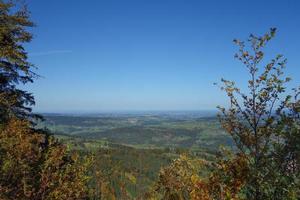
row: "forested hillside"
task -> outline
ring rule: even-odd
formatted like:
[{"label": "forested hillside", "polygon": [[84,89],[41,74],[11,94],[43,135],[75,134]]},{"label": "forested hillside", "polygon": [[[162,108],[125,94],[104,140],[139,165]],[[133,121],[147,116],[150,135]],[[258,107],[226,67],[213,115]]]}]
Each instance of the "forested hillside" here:
[{"label": "forested hillside", "polygon": [[126,194],[131,198],[143,198],[155,184],[158,180],[158,174],[161,168],[170,165],[173,160],[179,158],[180,155],[185,154],[210,161],[215,160],[215,155],[221,145],[232,148],[233,144],[229,136],[222,130],[217,118],[209,117],[203,117],[200,111],[198,115],[194,113],[185,112],[180,114],[176,113],[151,115],[147,114],[132,114],[128,115],[114,114],[114,116],[75,116],[48,114],[44,114],[45,121],[39,123],[36,127],[49,129],[59,141],[68,145],[71,149],[75,149],[83,153],[93,153],[95,160],[97,170],[102,172],[105,183],[110,190],[115,190],[118,198],[121,198],[120,186],[122,186]]},{"label": "forested hillside", "polygon": [[44,115],[45,121],[38,124],[38,128],[47,128],[53,133],[57,135],[66,135],[80,137],[86,139],[94,139],[132,146],[138,148],[164,148],[168,147],[192,149],[205,148],[217,151],[220,145],[232,146],[233,144],[231,138],[225,133],[216,117],[198,117],[201,113],[196,117],[194,113],[192,118],[190,113],[187,112],[178,116],[176,113],[167,115],[162,114],[158,115],[139,115],[123,116],[117,115],[113,117],[95,117],[80,116]]}]

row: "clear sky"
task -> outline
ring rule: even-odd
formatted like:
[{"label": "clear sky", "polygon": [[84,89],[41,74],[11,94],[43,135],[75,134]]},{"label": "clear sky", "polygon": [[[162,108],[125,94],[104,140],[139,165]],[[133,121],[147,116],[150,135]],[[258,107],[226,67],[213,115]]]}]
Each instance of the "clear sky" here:
[{"label": "clear sky", "polygon": [[25,87],[35,94],[37,104],[34,110],[41,112],[90,112],[140,110],[192,110],[213,109],[219,104],[226,105],[226,99],[224,95],[213,83],[219,81],[221,77],[234,80],[240,83],[248,77],[246,71],[238,61],[233,59],[233,55],[237,49],[232,42],[233,38],[246,39],[249,33],[263,34],[271,27],[278,27],[278,32],[276,37],[266,49],[269,56],[282,52],[288,59],[287,74],[292,75],[295,86],[300,83],[300,1],[284,0],[280,1],[272,0],[258,0],[254,1],[238,0],[205,0],[102,0],[28,0],[29,8],[32,13],[32,19],[38,26],[33,29],[34,39],[27,47],[31,61],[39,68],[37,72],[43,77]]}]

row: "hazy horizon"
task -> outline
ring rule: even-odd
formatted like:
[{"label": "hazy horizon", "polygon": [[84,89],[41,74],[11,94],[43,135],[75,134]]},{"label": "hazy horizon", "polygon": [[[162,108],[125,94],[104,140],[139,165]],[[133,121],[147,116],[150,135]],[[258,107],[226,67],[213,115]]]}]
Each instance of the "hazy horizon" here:
[{"label": "hazy horizon", "polygon": [[92,111],[55,111],[46,111],[36,112],[34,113],[45,115],[88,115],[115,114],[173,114],[183,114],[187,113],[194,114],[207,114],[209,115],[217,113],[218,111],[217,109],[213,110],[206,110],[202,109],[204,110],[112,110]]}]

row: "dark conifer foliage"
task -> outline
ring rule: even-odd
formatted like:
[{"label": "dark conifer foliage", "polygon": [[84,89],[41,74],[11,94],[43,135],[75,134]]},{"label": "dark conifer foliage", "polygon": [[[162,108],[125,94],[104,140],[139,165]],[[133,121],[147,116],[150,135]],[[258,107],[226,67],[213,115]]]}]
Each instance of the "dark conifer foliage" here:
[{"label": "dark conifer foliage", "polygon": [[12,1],[6,1],[0,0],[0,115],[2,121],[12,117],[23,118],[30,116],[35,116],[29,112],[31,112],[31,107],[35,103],[33,95],[25,91],[18,88],[18,85],[33,82],[33,79],[38,76],[32,71],[34,66],[28,61],[27,53],[24,47],[25,44],[31,41],[32,35],[27,29],[35,25],[30,20],[29,13],[27,10],[25,5],[17,5]]},{"label": "dark conifer foliage", "polygon": [[10,1],[4,1],[0,0],[0,199],[6,200],[15,199],[75,199],[88,199],[89,195],[88,186],[89,176],[86,174],[93,157],[88,156],[80,158],[78,152],[70,151],[67,146],[61,143],[50,134],[48,132],[35,129],[32,123],[32,119],[37,116],[31,113],[31,106],[35,104],[33,95],[24,90],[18,89],[19,85],[32,82],[37,75],[32,71],[33,66],[28,60],[27,53],[23,45],[31,41],[32,35],[27,29],[34,25],[29,18],[29,13],[24,6],[20,6]]}]

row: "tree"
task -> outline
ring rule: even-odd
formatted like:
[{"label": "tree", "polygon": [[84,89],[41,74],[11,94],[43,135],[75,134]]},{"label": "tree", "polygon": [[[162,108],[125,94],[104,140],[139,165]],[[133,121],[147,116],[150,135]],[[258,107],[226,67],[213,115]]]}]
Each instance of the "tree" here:
[{"label": "tree", "polygon": [[28,60],[27,53],[24,48],[24,44],[30,42],[32,38],[32,34],[27,29],[35,25],[30,21],[29,14],[25,6],[18,6],[11,1],[0,0],[0,119],[2,122],[14,117],[20,118],[22,119],[34,116],[31,112],[31,107],[35,103],[33,95],[24,90],[18,89],[17,85],[33,82],[33,79],[38,76],[33,71],[33,65]]},{"label": "tree", "polygon": [[[248,94],[243,92],[236,86],[235,82],[222,79],[221,89],[225,91],[229,99],[230,104],[228,108],[220,107],[219,119],[224,129],[228,132],[235,142],[236,149],[232,150],[221,149],[220,153],[208,167],[201,165],[195,166],[188,158],[184,157],[174,161],[170,166],[162,169],[160,173],[158,184],[159,199],[225,200],[229,199],[236,200],[275,200],[287,199],[294,200],[299,199],[300,192],[300,88],[293,89],[294,95],[287,95],[285,84],[292,79],[285,77],[283,71],[287,62],[282,55],[278,55],[263,67],[261,67],[264,55],[263,50],[266,45],[275,35],[276,29],[272,28],[269,32],[261,37],[250,35],[248,41],[250,45],[237,39],[233,41],[238,45],[239,50],[235,57],[243,63],[249,71],[250,77],[248,84]],[[209,170],[208,176],[199,176],[203,170]]]},{"label": "tree", "polygon": [[235,84],[235,82],[222,79],[223,86],[220,88],[226,92],[229,98],[230,104],[228,109],[219,106],[221,113],[219,116],[223,127],[232,137],[237,147],[237,154],[241,155],[247,159],[248,166],[249,170],[243,191],[247,199],[253,199],[257,200],[268,199],[296,199],[299,194],[299,185],[297,185],[297,180],[299,183],[299,141],[300,137],[299,116],[300,109],[299,102],[299,90],[295,89],[295,94],[293,99],[291,95],[286,95],[286,88],[285,84],[291,80],[289,77],[285,77],[283,71],[287,62],[282,55],[278,55],[262,68],[264,54],[263,50],[266,45],[275,35],[276,29],[272,28],[269,32],[260,37],[250,34],[248,41],[249,45],[239,40],[233,40],[238,45],[239,50],[235,57],[243,63],[249,72],[250,76],[248,83],[249,94],[243,93]]},{"label": "tree", "polygon": [[186,200],[190,199],[195,200],[225,200],[229,199],[234,200],[240,200],[240,190],[244,185],[248,172],[247,161],[241,154],[234,156],[228,151],[223,151],[222,159],[220,159],[216,162],[209,162],[201,159],[193,158],[186,155],[182,155],[173,161],[170,166],[161,169],[158,182],[156,184],[155,191],[148,194],[147,199],[159,199]]},{"label": "tree", "polygon": [[77,152],[69,151],[66,146],[61,144],[52,136],[42,131],[31,129],[29,121],[16,119],[11,121],[0,131],[0,199],[6,200],[13,199],[55,199],[59,200],[76,199],[88,199],[89,195],[88,183],[90,179],[87,172],[92,162],[91,157],[80,158]]},{"label": "tree", "polygon": [[[154,189],[155,192],[149,193],[148,196],[149,199],[157,199],[176,200],[198,199],[194,196],[200,197],[196,194],[198,190],[195,184],[200,182],[201,180],[199,176],[201,171],[207,163],[206,161],[189,157],[188,155],[182,155],[178,158],[173,160],[170,166],[165,167],[161,169],[159,175],[159,179]],[[201,197],[204,197],[205,193],[201,193]],[[205,198],[202,199],[205,200]]]},{"label": "tree", "polygon": [[24,90],[18,89],[18,85],[32,82],[37,75],[32,71],[33,65],[27,61],[27,54],[23,45],[31,41],[33,35],[26,29],[34,25],[29,18],[29,13],[24,6],[19,7],[11,1],[6,1],[0,0],[0,199],[6,200],[13,199],[46,199],[55,199],[59,200],[76,199],[89,199],[89,179],[88,170],[92,161],[92,157],[88,156],[79,156],[78,152],[70,150],[47,132],[35,129],[32,124],[32,117],[37,116],[32,114],[30,106],[34,105],[34,99],[33,95]]}]

